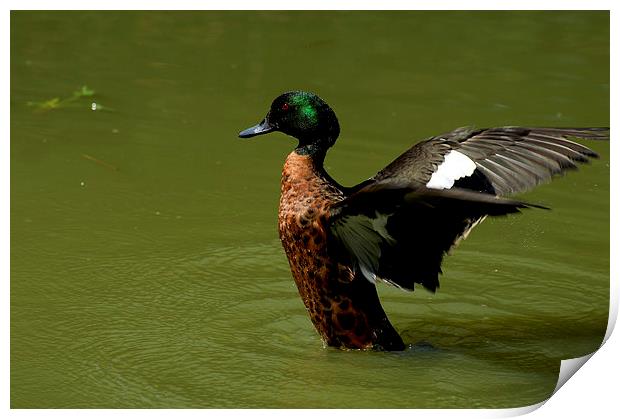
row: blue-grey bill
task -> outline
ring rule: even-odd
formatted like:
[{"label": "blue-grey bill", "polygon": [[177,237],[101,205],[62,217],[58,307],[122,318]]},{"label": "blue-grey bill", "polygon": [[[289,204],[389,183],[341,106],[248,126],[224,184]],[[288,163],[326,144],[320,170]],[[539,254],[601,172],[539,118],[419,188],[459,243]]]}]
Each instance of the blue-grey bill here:
[{"label": "blue-grey bill", "polygon": [[244,130],[239,133],[239,138],[250,138],[259,135],[268,133],[273,131],[273,127],[272,127],[265,118],[262,122],[254,126]]}]

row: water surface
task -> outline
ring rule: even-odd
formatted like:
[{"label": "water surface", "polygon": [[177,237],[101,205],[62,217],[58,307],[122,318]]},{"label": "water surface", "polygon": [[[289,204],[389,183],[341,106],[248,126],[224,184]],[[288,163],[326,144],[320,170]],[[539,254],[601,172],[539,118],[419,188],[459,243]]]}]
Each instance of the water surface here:
[{"label": "water surface", "polygon": [[596,12],[437,12],[359,13],[205,12],[161,13],[134,12],[12,12],[11,25],[11,407],[515,407],[539,402],[553,392],[561,359],[581,356],[598,348],[606,329],[609,288],[609,144],[588,143],[602,159],[521,197],[554,208],[550,211],[529,210],[523,215],[485,221],[444,263],[440,291],[407,293],[379,284],[379,292],[390,319],[412,348],[402,353],[377,353],[324,349],[306,314],[278,240],[276,220],[281,164],[295,142],[279,133],[243,142],[235,134],[263,118],[273,97],[291,88],[316,91],[332,105],[341,121],[342,136],[325,163],[331,175],[347,186],[368,178],[417,140],[464,125],[605,126],[609,124],[609,14]]}]

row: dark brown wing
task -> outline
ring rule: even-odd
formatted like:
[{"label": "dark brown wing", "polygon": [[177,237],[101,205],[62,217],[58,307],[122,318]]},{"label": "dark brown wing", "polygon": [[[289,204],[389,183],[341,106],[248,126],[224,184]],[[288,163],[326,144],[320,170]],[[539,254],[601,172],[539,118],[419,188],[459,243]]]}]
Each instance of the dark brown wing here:
[{"label": "dark brown wing", "polygon": [[369,280],[381,279],[405,289],[413,289],[415,282],[432,291],[438,287],[438,275],[444,254],[487,215],[504,215],[532,205],[496,197],[527,190],[597,156],[592,150],[571,140],[575,138],[596,139],[609,139],[609,128],[545,128],[501,127],[486,129],[462,128],[418,143],[382,170],[374,177],[347,191],[350,196],[333,209],[330,224],[331,239],[336,247],[349,256],[355,267]]},{"label": "dark brown wing", "polygon": [[365,186],[332,209],[330,219],[330,237],[335,248],[340,250],[369,281],[380,279],[405,289],[413,289],[416,282],[433,291],[438,287],[438,276],[443,256],[457,240],[482,218],[488,215],[504,215],[529,206],[525,203],[461,189],[439,190],[388,181],[382,181]]},{"label": "dark brown wing", "polygon": [[506,195],[526,191],[568,170],[576,168],[578,163],[588,162],[590,157],[598,157],[595,152],[572,140],[576,138],[589,139],[609,139],[609,128],[549,128],[499,127],[483,129],[460,128],[440,136],[433,137],[415,145],[378,173],[373,179],[377,181],[390,180],[398,182],[405,182],[438,189],[447,189],[458,187],[498,195]]}]

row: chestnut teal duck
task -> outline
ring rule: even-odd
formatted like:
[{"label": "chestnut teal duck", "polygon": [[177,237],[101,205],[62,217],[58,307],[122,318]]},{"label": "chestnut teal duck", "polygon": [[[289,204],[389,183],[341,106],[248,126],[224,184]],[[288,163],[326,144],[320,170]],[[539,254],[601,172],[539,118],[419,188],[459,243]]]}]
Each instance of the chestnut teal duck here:
[{"label": "chestnut teal duck", "polygon": [[328,149],[334,145],[340,133],[338,118],[328,104],[315,94],[293,90],[274,99],[265,118],[258,124],[239,133],[239,137],[248,138],[277,131],[296,138],[298,145],[287,157],[282,171],[279,210],[279,235],[300,295],[314,325],[326,345],[341,348],[399,351],[407,347],[390,322],[378,298],[375,282],[382,281],[405,290],[413,290],[416,283],[433,292],[438,288],[443,256],[487,216],[500,216],[539,206],[504,197],[525,191],[596,157],[596,153],[572,139],[609,139],[609,128],[537,128],[510,126],[480,129],[462,128],[418,142],[371,178],[353,187],[342,186],[327,173],[323,164]]}]

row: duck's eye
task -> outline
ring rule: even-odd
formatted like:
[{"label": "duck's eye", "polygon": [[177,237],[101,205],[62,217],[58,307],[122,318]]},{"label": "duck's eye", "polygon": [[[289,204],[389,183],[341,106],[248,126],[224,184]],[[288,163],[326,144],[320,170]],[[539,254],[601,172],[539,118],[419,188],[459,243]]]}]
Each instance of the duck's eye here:
[{"label": "duck's eye", "polygon": [[287,111],[289,108],[289,107],[288,103],[284,103],[281,107],[282,112],[283,111]]}]

